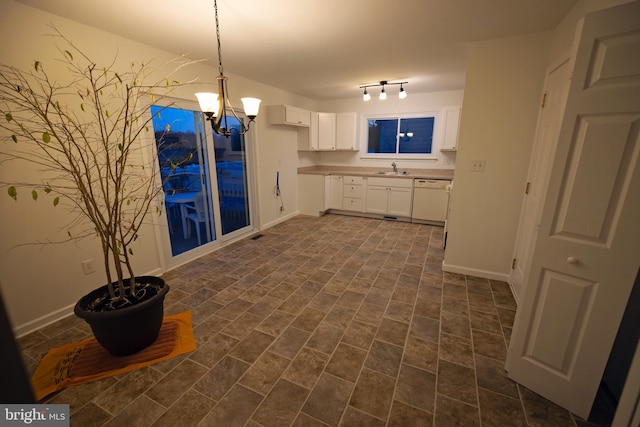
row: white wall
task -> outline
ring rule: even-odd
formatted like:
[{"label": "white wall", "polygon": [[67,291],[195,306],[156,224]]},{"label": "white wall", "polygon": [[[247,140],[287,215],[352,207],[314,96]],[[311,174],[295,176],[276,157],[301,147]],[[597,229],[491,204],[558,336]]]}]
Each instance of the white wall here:
[{"label": "white wall", "polygon": [[[448,222],[448,237],[443,268],[448,271],[506,280],[509,273],[527,170],[537,119],[550,44],[551,32],[547,32],[475,43],[470,46],[460,131],[451,210]],[[473,160],[485,160],[485,172],[471,172]]]},{"label": "white wall", "polygon": [[[101,253],[97,241],[84,241],[78,244],[35,245],[19,246],[27,243],[63,239],[69,214],[60,207],[54,208],[43,198],[36,203],[23,197],[17,203],[9,198],[4,187],[0,196],[0,237],[0,286],[14,328],[19,335],[72,312],[73,304],[85,293],[106,282],[106,276],[100,271]],[[52,33],[46,26],[52,22],[96,61],[109,63],[117,54],[117,63],[127,67],[131,61],[150,60],[157,64],[173,59],[176,55],[106,33],[11,1],[6,0],[0,3],[0,14],[4,23],[0,28],[0,37],[6,41],[0,53],[0,62],[24,69],[31,68],[36,59],[48,66],[53,79],[61,72],[52,60],[57,54],[50,38],[42,35]],[[257,123],[253,130],[257,156],[257,175],[260,227],[273,224],[297,212],[297,173],[298,162],[296,141],[291,135],[268,126],[263,116],[258,116]],[[255,96],[263,99],[263,105],[288,103],[311,109],[317,108],[315,102],[256,82],[228,75],[235,105],[242,96]],[[142,232],[139,246],[134,248],[136,274],[159,273],[161,263],[157,251],[156,232],[166,232],[150,225]],[[194,101],[193,93],[202,90],[215,90],[216,68],[196,64],[181,71],[177,77],[180,81],[189,81],[197,77],[201,83],[179,89],[174,96]],[[19,164],[3,165],[0,169],[0,182],[12,181],[22,173],[38,173]],[[281,213],[272,193],[277,169],[281,174],[280,182],[286,210]],[[81,262],[90,258],[95,260],[97,272],[90,275],[83,275]]]},{"label": "white wall", "polygon": [[388,98],[382,102],[377,97],[376,88],[371,88],[372,99],[366,102],[362,98],[362,91],[355,87],[353,99],[326,101],[319,102],[319,111],[330,112],[358,112],[358,148],[362,151],[354,152],[299,152],[300,166],[315,165],[345,165],[389,168],[394,160],[399,168],[418,168],[451,169],[455,168],[456,154],[451,152],[439,152],[439,146],[441,138],[439,124],[437,120],[434,132],[434,153],[438,158],[434,160],[409,160],[377,159],[364,159],[360,156],[366,153],[366,125],[364,115],[369,114],[435,113],[439,114],[443,107],[456,106],[462,106],[463,90],[453,91],[422,93],[411,93],[411,85],[407,84],[406,89],[408,94],[407,98],[400,100],[396,95],[397,87],[388,88]]}]

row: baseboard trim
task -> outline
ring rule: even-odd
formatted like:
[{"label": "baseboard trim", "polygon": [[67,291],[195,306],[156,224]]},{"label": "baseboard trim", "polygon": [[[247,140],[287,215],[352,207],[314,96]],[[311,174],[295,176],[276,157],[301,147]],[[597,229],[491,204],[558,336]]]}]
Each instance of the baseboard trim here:
[{"label": "baseboard trim", "polygon": [[295,211],[291,213],[275,220],[268,223],[264,224],[261,225],[260,230],[264,230],[272,227],[287,220],[299,215],[299,211]]},{"label": "baseboard trim", "polygon": [[498,280],[508,282],[509,276],[508,274],[501,273],[490,271],[466,267],[447,264],[443,260],[442,269],[443,271],[448,272],[467,275],[490,279],[494,280]]}]

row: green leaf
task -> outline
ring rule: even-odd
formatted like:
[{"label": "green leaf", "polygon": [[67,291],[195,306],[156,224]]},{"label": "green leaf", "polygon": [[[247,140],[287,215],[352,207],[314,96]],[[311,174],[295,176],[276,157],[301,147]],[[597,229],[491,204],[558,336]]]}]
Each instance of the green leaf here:
[{"label": "green leaf", "polygon": [[7,112],[5,115],[5,117],[8,123],[9,122],[12,120],[12,116],[10,112]]},{"label": "green leaf", "polygon": [[15,200],[17,200],[17,191],[15,187],[14,186],[10,186],[8,189],[8,195]]},{"label": "green leaf", "polygon": [[108,118],[110,117],[110,113],[109,110],[105,110],[106,117]]},{"label": "green leaf", "polygon": [[42,138],[43,142],[48,143],[50,142],[51,137],[49,133],[48,132],[44,132],[42,136]]},{"label": "green leaf", "polygon": [[133,255],[133,250],[130,248],[128,248],[128,251],[130,255]]},{"label": "green leaf", "polygon": [[73,56],[70,51],[66,50],[63,52],[68,56],[70,60],[73,60]]},{"label": "green leaf", "polygon": [[31,194],[32,196],[32,198],[35,202],[37,200],[38,196],[38,194],[36,190],[32,190]]},{"label": "green leaf", "polygon": [[51,193],[52,189],[50,187],[46,187],[44,190],[46,194],[47,192],[47,194]]},{"label": "green leaf", "polygon": [[40,61],[35,61],[34,67],[37,72],[38,70],[40,65]]},{"label": "green leaf", "polygon": [[127,201],[127,202],[128,207],[131,203],[131,201],[129,198]]},{"label": "green leaf", "polygon": [[123,83],[122,79],[121,78],[116,71],[115,75],[117,79],[118,79],[121,84]]},{"label": "green leaf", "polygon": [[11,137],[14,142],[15,143],[17,143],[18,142],[17,137],[16,135],[12,135]]},{"label": "green leaf", "polygon": [[167,124],[165,128],[165,129],[168,133],[171,129],[171,125],[169,124]]},{"label": "green leaf", "polygon": [[59,203],[59,197],[55,197],[53,201],[53,203],[54,207],[58,205]]},{"label": "green leaf", "polygon": [[119,143],[118,146],[119,151],[123,152],[121,151],[123,151],[123,147],[122,143]]},{"label": "green leaf", "polygon": [[83,103],[81,103],[81,110],[84,111],[85,111],[85,108]]}]

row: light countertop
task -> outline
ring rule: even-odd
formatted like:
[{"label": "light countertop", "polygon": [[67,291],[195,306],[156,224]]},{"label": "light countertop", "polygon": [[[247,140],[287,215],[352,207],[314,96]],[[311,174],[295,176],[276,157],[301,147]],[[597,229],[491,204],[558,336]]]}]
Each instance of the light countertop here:
[{"label": "light countertop", "polygon": [[[381,171],[388,172],[392,171],[392,167],[387,167],[383,168],[379,167],[338,166],[337,166],[310,166],[298,168],[298,174],[331,175],[364,176],[380,177],[430,179],[449,180],[453,179],[454,169],[428,169],[406,168],[398,168],[398,174],[380,174]],[[404,175],[405,170],[408,174]]]}]

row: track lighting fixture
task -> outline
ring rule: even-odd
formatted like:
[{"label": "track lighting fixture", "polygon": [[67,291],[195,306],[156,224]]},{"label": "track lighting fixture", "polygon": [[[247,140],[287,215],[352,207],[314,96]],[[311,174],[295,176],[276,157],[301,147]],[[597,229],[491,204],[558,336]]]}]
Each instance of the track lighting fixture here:
[{"label": "track lighting fixture", "polygon": [[[218,53],[219,65],[219,76],[217,76],[218,88],[218,94],[214,93],[195,93],[201,108],[210,122],[214,132],[220,135],[231,136],[233,131],[244,135],[249,129],[250,124],[254,121],[258,113],[261,100],[256,98],[242,98],[245,114],[249,120],[247,125],[240,119],[230,103],[227,88],[227,78],[223,73],[218,15],[217,1],[214,0],[216,31]],[[228,117],[234,117],[240,124],[240,129],[231,126],[227,123]]]},{"label": "track lighting fixture", "polygon": [[360,86],[361,89],[364,89],[363,98],[364,101],[367,101],[371,99],[371,96],[367,90],[367,88],[371,87],[382,86],[381,91],[379,95],[379,100],[384,100],[387,98],[387,94],[385,90],[385,85],[400,85],[399,98],[404,100],[407,96],[407,93],[402,85],[409,83],[407,82],[393,82],[391,83],[387,81],[380,81],[379,83]]}]

